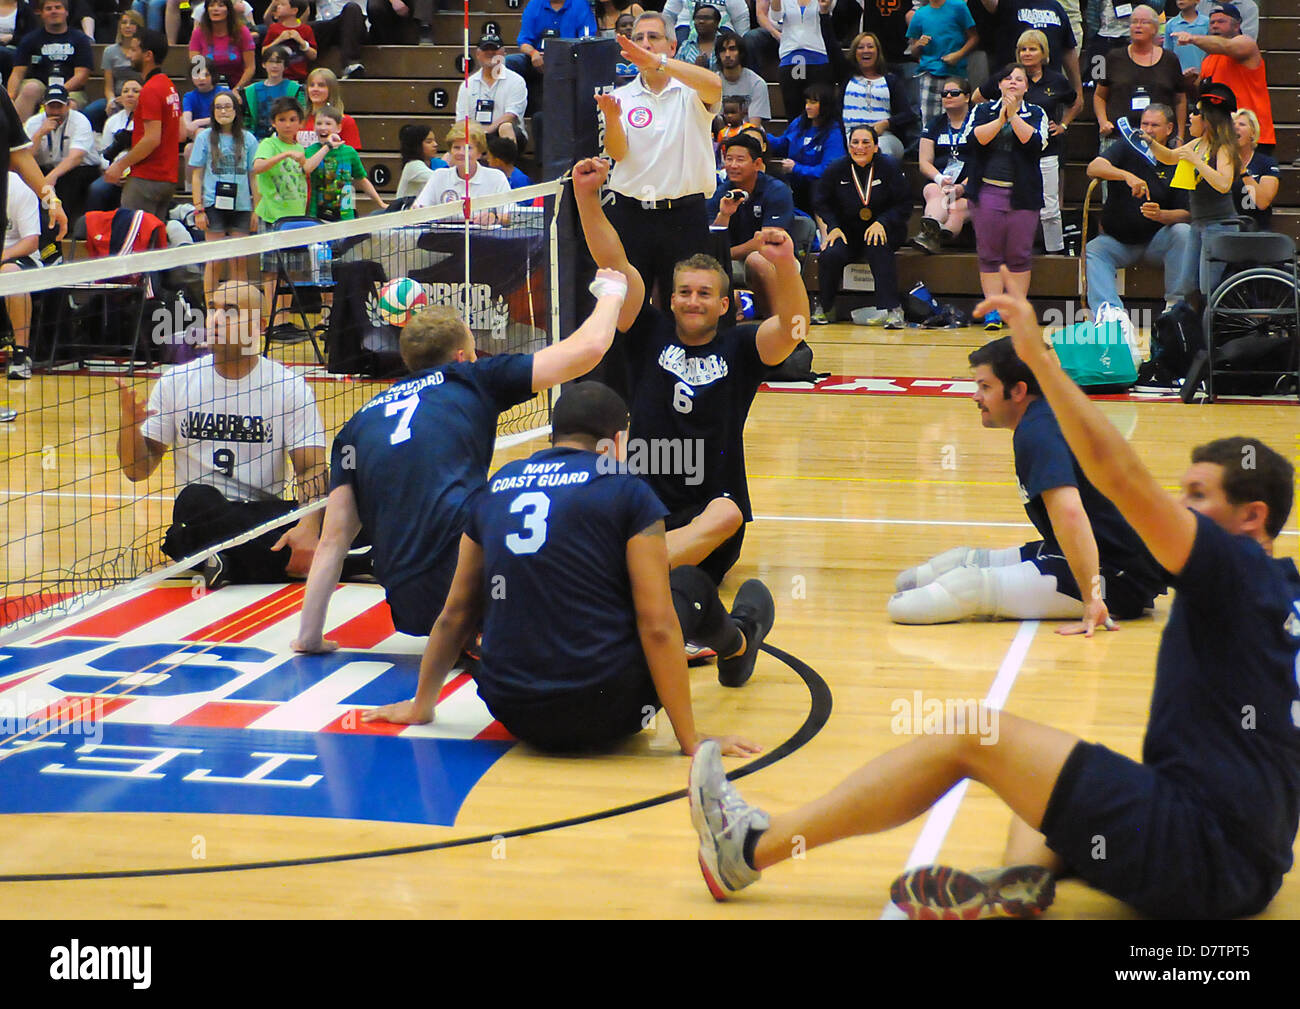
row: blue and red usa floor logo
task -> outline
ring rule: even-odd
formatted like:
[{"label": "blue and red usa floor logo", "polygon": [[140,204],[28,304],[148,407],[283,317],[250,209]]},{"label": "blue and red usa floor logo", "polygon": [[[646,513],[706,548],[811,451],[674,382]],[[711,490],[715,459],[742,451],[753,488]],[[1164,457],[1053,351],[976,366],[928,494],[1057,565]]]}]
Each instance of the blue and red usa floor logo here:
[{"label": "blue and red usa floor logo", "polygon": [[328,634],[341,650],[316,657],[292,653],[304,586],[283,586],[231,586],[197,597],[190,587],[154,587],[101,608],[31,642],[0,647],[0,813],[105,811],[269,814],[453,825],[465,797],[485,773],[515,742],[484,706],[469,675],[459,674],[444,686],[436,723],[422,727],[363,723],[360,716],[367,708],[412,697],[424,640],[395,633],[381,591],[375,586],[341,586],[332,599]]}]

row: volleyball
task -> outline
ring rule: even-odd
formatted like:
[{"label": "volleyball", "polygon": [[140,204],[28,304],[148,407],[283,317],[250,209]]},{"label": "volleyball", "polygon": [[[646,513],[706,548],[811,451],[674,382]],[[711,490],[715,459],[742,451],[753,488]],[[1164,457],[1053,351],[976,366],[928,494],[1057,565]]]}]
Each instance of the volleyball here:
[{"label": "volleyball", "polygon": [[407,324],[414,313],[429,302],[421,283],[403,276],[389,281],[382,286],[379,293],[379,311],[384,323],[400,327]]}]

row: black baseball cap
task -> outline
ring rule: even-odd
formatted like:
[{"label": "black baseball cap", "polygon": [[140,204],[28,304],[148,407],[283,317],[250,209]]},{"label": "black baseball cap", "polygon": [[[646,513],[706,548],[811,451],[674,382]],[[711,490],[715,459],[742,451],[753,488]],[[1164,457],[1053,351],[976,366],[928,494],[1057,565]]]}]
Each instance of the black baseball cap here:
[{"label": "black baseball cap", "polygon": [[502,41],[499,36],[491,33],[485,33],[480,38],[477,45],[478,49],[498,49],[502,48]]},{"label": "black baseball cap", "polygon": [[1197,98],[1198,103],[1206,103],[1229,113],[1236,112],[1238,107],[1235,93],[1227,86],[1220,83],[1208,83],[1201,88]]},{"label": "black baseball cap", "polygon": [[61,85],[50,85],[46,90],[42,104],[47,105],[51,103],[61,103],[65,105],[69,104],[69,94],[66,88]]},{"label": "black baseball cap", "polygon": [[1239,23],[1243,22],[1243,17],[1238,7],[1232,3],[1221,3],[1214,6],[1211,13],[1221,13],[1225,14]]}]

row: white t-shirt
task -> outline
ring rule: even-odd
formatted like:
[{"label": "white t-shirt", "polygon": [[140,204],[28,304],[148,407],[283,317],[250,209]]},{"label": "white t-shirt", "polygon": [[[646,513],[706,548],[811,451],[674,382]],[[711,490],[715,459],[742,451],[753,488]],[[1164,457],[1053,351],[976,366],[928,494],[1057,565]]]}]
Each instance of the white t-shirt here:
[{"label": "white t-shirt", "polygon": [[[8,176],[7,203],[7,227],[4,239],[4,251],[8,250],[23,239],[40,236],[40,223],[38,198],[17,174],[9,171]],[[34,252],[30,258],[36,261]]]},{"label": "white t-shirt", "polygon": [[304,379],[282,364],[262,357],[250,375],[233,382],[217,374],[213,356],[208,354],[189,362],[165,370],[151,392],[147,408],[156,415],[147,417],[141,429],[145,438],[174,447],[177,487],[196,483],[213,486],[231,501],[247,501],[282,497],[287,482],[287,452],[304,447],[325,447],[326,439],[315,399]]},{"label": "white t-shirt", "polygon": [[613,95],[620,103],[622,124],[627,140],[627,155],[614,166],[610,187],[621,195],[641,200],[677,199],[696,194],[711,196],[717,187],[711,131],[713,118],[721,106],[710,108],[704,105],[696,91],[672,77],[658,95],[645,87],[643,77],[639,75],[636,79],[614,90]]},{"label": "white t-shirt", "polygon": [[[521,127],[524,121],[527,103],[527,89],[524,77],[502,65],[501,76],[494,81],[484,83],[482,69],[475,72],[459,90],[456,105],[456,121],[472,118],[484,127],[505,113],[513,113]],[[480,100],[493,102],[492,108],[479,113],[477,104]]]},{"label": "white t-shirt", "polygon": [[[63,123],[45,135],[39,142],[33,145],[33,154],[41,168],[47,172],[56,166],[74,149],[84,152],[79,166],[101,167],[104,163],[100,155],[94,131],[88,118],[78,110],[69,110]],[[29,137],[34,137],[37,130],[47,119],[43,110],[24,122],[24,129]]]},{"label": "white t-shirt", "polygon": [[395,195],[395,199],[418,196],[435,170],[425,162],[418,160],[413,160],[406,163],[403,168]]},{"label": "white t-shirt", "polygon": [[[458,202],[464,199],[465,191],[465,180],[458,175],[454,167],[434,170],[413,204],[414,208],[430,207],[449,202]],[[499,170],[479,165],[469,181],[470,198],[484,197],[510,191],[508,178]]]},{"label": "white t-shirt", "polygon": [[111,145],[118,131],[132,128],[133,114],[125,109],[121,109],[106,119],[98,144],[98,148],[101,152]]},{"label": "white t-shirt", "polygon": [[720,74],[723,98],[737,94],[750,99],[746,119],[757,117],[763,120],[772,119],[768,86],[767,82],[753,71],[747,68],[741,68],[740,79],[734,84]]}]

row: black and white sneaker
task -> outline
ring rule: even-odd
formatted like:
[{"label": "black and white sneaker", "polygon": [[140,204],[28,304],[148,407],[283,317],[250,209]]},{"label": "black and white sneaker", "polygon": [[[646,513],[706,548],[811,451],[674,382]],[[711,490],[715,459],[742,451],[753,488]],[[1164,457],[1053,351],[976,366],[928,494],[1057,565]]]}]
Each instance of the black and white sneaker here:
[{"label": "black and white sneaker", "polygon": [[341,79],[364,79],[366,75],[364,64],[358,63],[354,63],[345,68],[341,75]]},{"label": "black and white sneaker", "polygon": [[759,579],[750,579],[739,588],[730,616],[740,627],[746,638],[746,649],[738,656],[718,659],[718,679],[720,684],[727,687],[739,687],[745,684],[752,675],[762,642],[773,625],[775,616],[775,606],[773,598],[767,587]]},{"label": "black and white sneaker", "polygon": [[206,559],[202,564],[201,572],[206,589],[214,591],[229,583],[230,578],[223,555],[219,551]]},{"label": "black and white sneaker", "polygon": [[12,348],[7,374],[8,380],[28,380],[32,378],[32,365],[30,355],[22,348]]}]

